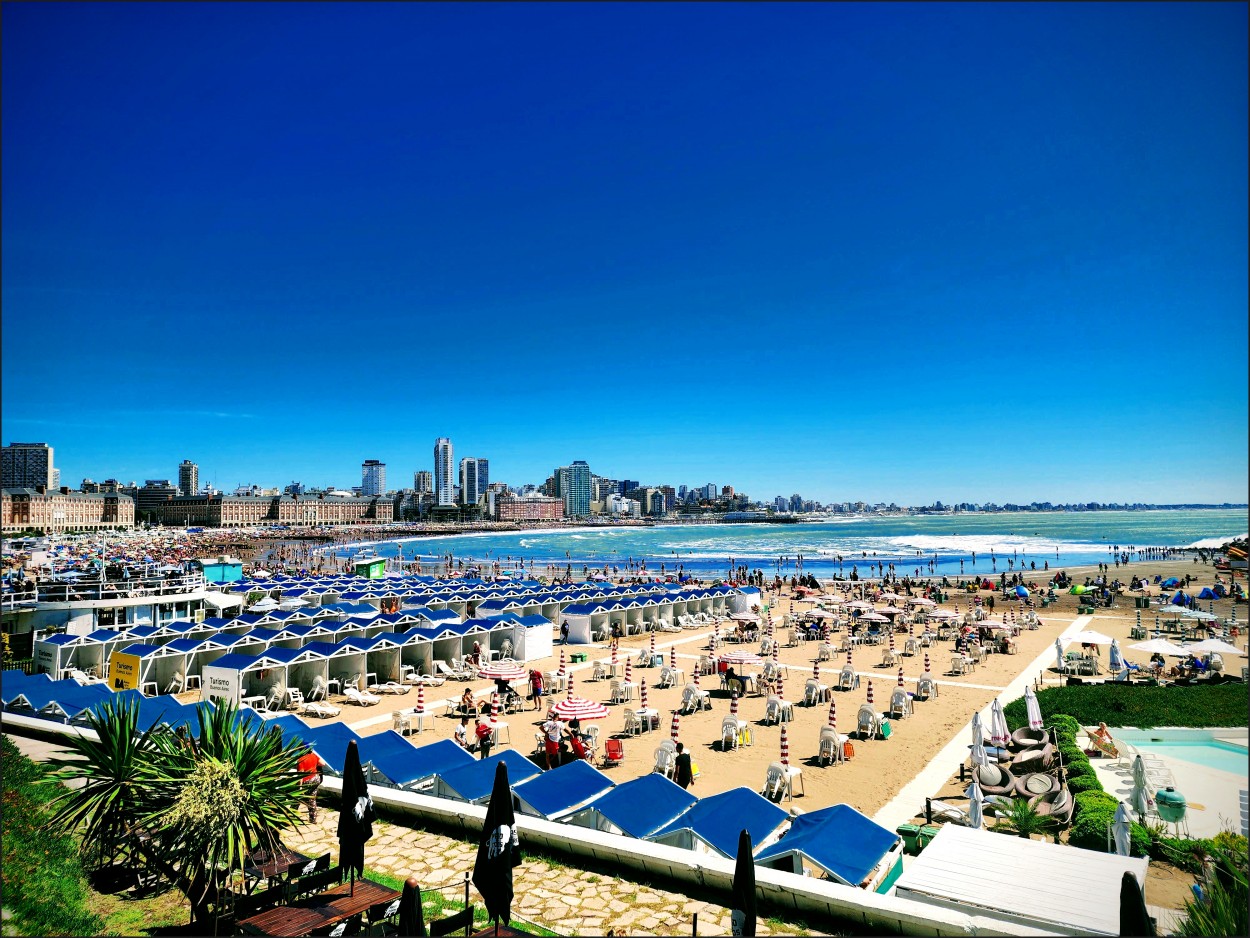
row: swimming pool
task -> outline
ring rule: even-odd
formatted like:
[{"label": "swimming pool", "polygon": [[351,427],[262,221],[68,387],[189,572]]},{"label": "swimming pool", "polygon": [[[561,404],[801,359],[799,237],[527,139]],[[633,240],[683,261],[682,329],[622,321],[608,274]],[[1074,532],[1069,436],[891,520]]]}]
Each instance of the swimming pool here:
[{"label": "swimming pool", "polygon": [[1133,743],[1141,752],[1184,761],[1237,775],[1245,779],[1250,772],[1250,759],[1246,747],[1234,745],[1217,740],[1187,742],[1142,740]]}]

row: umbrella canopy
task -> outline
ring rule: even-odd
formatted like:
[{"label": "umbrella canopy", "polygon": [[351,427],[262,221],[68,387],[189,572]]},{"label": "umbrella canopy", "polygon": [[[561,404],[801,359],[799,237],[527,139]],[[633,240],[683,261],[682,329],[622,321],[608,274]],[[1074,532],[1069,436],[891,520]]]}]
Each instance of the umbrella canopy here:
[{"label": "umbrella canopy", "polygon": [[1152,654],[1156,653],[1174,656],[1183,656],[1189,653],[1187,649],[1183,649],[1166,639],[1157,638],[1128,646],[1130,649]]},{"label": "umbrella canopy", "polygon": [[888,617],[877,612],[867,612],[858,617],[860,621],[875,622],[881,623],[891,621]]},{"label": "umbrella canopy", "polygon": [[568,696],[553,707],[553,711],[563,720],[579,719],[584,720],[596,720],[606,718],[609,714],[608,708],[601,703],[583,698]]},{"label": "umbrella canopy", "polygon": [[1025,698],[1028,723],[1030,728],[1035,729],[1043,729],[1043,720],[1038,701],[1035,693],[1031,685],[1026,685]]},{"label": "umbrella canopy", "polygon": [[522,861],[506,762],[501,759],[497,764],[494,784],[489,802],[475,862],[472,880],[482,897],[491,921],[509,922],[513,893],[513,869]]},{"label": "umbrella canopy", "polygon": [[934,601],[927,598],[919,597],[921,598],[913,598],[909,600],[910,605],[930,608],[937,606]]},{"label": "umbrella canopy", "polygon": [[364,844],[373,837],[372,823],[375,816],[374,807],[365,778],[356,741],[349,740],[342,775],[342,799],[337,831],[340,845],[340,865],[347,867],[356,875],[363,876],[364,862]]},{"label": "umbrella canopy", "polygon": [[1246,656],[1246,652],[1227,642],[1214,638],[1210,638],[1185,647],[1187,651],[1196,653],[1207,654],[1214,653],[1224,655]]},{"label": "umbrella canopy", "polygon": [[725,662],[730,665],[762,665],[764,661],[760,656],[752,652],[745,650],[733,650],[719,657],[719,660]]},{"label": "umbrella canopy", "polygon": [[992,744],[1001,748],[1006,748],[1011,738],[1001,701],[996,697],[991,707],[990,728],[989,740]]},{"label": "umbrella canopy", "polygon": [[740,833],[732,888],[731,935],[755,936],[757,920],[755,865],[753,857],[752,840],[749,832],[743,828]]},{"label": "umbrella canopy", "polygon": [[1124,803],[1120,802],[1115,813],[1112,829],[1115,853],[1122,856],[1129,856],[1131,845],[1131,820],[1128,808]]},{"label": "umbrella canopy", "polygon": [[959,617],[957,613],[946,609],[938,608],[928,614],[928,618],[936,620],[945,620]]},{"label": "umbrella canopy", "polygon": [[1077,643],[1095,645],[1110,645],[1114,639],[1094,630],[1084,630],[1065,639],[1065,643]]},{"label": "umbrella canopy", "polygon": [[513,662],[496,662],[478,669],[478,675],[481,677],[509,682],[527,677],[528,671],[520,665]]},{"label": "umbrella canopy", "polygon": [[979,830],[983,825],[982,793],[980,787],[974,778],[966,792],[970,801],[968,826]]}]

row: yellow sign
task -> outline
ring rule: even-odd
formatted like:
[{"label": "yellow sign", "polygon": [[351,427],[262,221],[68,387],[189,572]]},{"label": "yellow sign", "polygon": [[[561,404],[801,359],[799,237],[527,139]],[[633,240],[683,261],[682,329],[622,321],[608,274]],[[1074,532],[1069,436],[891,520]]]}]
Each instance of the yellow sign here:
[{"label": "yellow sign", "polygon": [[110,656],[109,675],[109,683],[112,690],[117,691],[132,689],[139,689],[140,660],[138,656],[124,653],[119,651],[113,651]]}]

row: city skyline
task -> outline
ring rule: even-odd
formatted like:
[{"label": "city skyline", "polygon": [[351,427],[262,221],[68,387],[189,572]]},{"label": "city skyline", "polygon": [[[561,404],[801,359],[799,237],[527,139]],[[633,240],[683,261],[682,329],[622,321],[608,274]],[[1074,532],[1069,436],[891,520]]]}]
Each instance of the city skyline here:
[{"label": "city skyline", "polygon": [[[430,441],[444,435],[511,485],[542,483],[553,467],[584,459],[596,473],[660,484],[730,483],[763,503],[796,492],[821,502],[1242,502],[1248,484],[1247,331],[1247,6],[1238,4],[1004,5],[129,5],[8,5],[1,43],[3,328],[0,409],[6,440],[48,440],[64,485],[83,478],[176,479],[179,459],[195,461],[201,482],[354,486],[366,457],[388,464],[394,484],[432,467]],[[361,421],[363,397],[383,406]]]}]

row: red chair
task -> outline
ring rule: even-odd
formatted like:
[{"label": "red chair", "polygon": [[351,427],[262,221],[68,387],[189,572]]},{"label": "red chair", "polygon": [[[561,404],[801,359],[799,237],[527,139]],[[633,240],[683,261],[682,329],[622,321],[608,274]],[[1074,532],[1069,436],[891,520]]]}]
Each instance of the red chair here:
[{"label": "red chair", "polygon": [[613,738],[607,738],[605,743],[602,766],[606,767],[619,764],[623,761],[624,757],[623,744],[621,740]]}]

